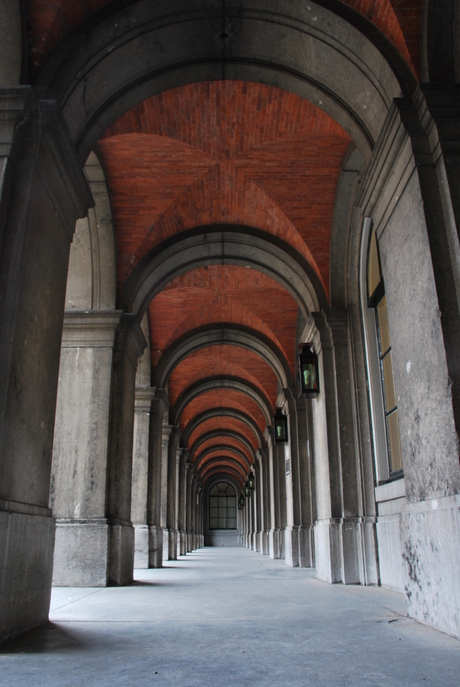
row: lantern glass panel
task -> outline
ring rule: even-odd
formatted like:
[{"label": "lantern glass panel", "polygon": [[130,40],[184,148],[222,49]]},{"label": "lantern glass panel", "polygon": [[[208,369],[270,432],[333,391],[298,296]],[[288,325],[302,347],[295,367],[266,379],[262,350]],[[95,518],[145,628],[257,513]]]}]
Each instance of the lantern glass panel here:
[{"label": "lantern glass panel", "polygon": [[288,440],[287,419],[280,409],[278,409],[274,417],[275,439],[275,443],[286,443]]}]

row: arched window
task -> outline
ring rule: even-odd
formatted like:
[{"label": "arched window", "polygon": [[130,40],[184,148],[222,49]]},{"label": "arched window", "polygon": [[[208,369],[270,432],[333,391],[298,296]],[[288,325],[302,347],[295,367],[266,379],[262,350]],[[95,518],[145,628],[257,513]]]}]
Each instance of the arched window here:
[{"label": "arched window", "polygon": [[375,315],[375,329],[377,337],[378,360],[384,411],[389,474],[390,479],[402,477],[402,462],[400,445],[397,400],[394,386],[391,345],[385,290],[377,239],[375,231],[371,229],[368,252],[367,273],[367,287],[368,307],[374,309]]},{"label": "arched window", "polygon": [[225,482],[219,482],[213,486],[210,492],[209,499],[210,529],[236,529],[236,493],[234,488],[229,484]]}]

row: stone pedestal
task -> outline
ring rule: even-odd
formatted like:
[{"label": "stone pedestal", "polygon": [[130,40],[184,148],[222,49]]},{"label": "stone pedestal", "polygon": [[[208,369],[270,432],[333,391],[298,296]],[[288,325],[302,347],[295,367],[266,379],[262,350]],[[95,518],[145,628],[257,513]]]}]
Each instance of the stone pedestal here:
[{"label": "stone pedestal", "polygon": [[8,504],[0,501],[0,532],[1,568],[0,583],[2,592],[0,596],[0,638],[4,641],[41,623],[45,622],[48,617],[52,578],[55,523],[49,510],[47,515],[19,513],[8,509]]},{"label": "stone pedestal", "polygon": [[135,541],[134,558],[134,569],[144,569],[149,568],[149,527],[145,525],[134,524],[134,537]]},{"label": "stone pedestal", "polygon": [[157,568],[162,567],[163,557],[163,531],[160,527],[152,525],[148,527],[149,535],[149,568]]}]

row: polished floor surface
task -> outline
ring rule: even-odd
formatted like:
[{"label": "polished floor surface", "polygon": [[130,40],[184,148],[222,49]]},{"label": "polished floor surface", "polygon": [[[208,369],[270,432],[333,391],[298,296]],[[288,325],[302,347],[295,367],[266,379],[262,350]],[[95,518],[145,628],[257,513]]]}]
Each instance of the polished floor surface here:
[{"label": "polished floor surface", "polygon": [[402,595],[379,588],[331,585],[315,580],[313,571],[289,568],[283,563],[244,549],[204,548],[168,564],[163,570],[136,570],[136,584],[123,588],[60,588],[53,590],[50,623],[0,647],[0,687],[192,687],[257,686],[304,687],[405,686],[459,687],[460,683],[460,642],[405,617],[405,604]]}]

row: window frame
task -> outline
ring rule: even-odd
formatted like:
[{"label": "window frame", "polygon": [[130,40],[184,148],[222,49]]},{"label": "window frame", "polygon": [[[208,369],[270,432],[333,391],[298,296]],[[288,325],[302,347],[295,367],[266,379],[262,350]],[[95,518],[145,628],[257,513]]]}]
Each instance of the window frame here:
[{"label": "window frame", "polygon": [[[386,483],[400,479],[404,477],[403,469],[392,472],[389,442],[388,418],[399,411],[397,405],[387,411],[385,404],[385,386],[383,370],[383,361],[391,351],[391,340],[387,350],[382,353],[377,308],[385,296],[384,280],[380,260],[380,253],[378,249],[378,241],[371,218],[364,218],[361,251],[361,272],[360,276],[362,311],[364,327],[366,356],[372,424],[372,435],[375,461],[377,485]],[[375,236],[381,279],[372,294],[368,294],[368,274],[372,232]],[[394,378],[392,373],[392,383],[394,387]]]},{"label": "window frame", "polygon": [[[235,487],[229,482],[223,480],[213,484],[209,491],[208,497],[209,519],[209,530],[237,530],[237,499]],[[216,508],[212,503],[211,499],[223,500],[225,498],[226,500],[225,506],[217,503],[217,516],[212,516],[212,510]],[[221,488],[216,496],[212,494],[213,490],[225,484],[226,486],[225,496]],[[233,507],[228,503],[228,499],[234,499],[234,504],[233,509],[234,513],[233,517],[227,513]],[[213,526],[212,522],[216,519],[218,523],[221,519],[225,520],[225,526]],[[234,526],[228,526],[230,521],[234,522]],[[229,495],[228,491],[229,487],[233,493]],[[225,516],[221,517],[221,512],[225,512]]]}]

